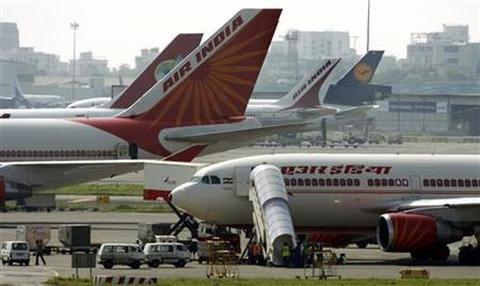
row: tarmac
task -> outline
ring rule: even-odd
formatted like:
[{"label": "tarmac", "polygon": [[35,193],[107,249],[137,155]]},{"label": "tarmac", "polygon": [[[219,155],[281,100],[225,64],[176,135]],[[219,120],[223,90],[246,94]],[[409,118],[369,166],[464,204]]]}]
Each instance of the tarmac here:
[{"label": "tarmac", "polygon": [[[137,224],[141,222],[176,222],[176,216],[172,213],[121,213],[84,211],[80,212],[66,212],[55,211],[38,213],[12,212],[0,214],[0,242],[15,239],[15,225],[36,223],[53,225],[51,245],[60,245],[57,237],[56,224],[87,223],[92,225],[92,243],[113,242],[136,242]],[[427,269],[432,278],[469,278],[480,279],[479,267],[457,266],[456,255],[461,242],[450,246],[452,254],[447,261],[424,266],[412,264],[408,253],[386,253],[379,250],[377,246],[371,245],[364,250],[353,246],[336,250],[336,254],[345,253],[348,264],[337,266],[337,272],[344,278],[400,278],[400,270],[416,268]],[[290,147],[269,148],[263,147],[251,147],[232,150],[227,152],[200,157],[195,161],[211,163],[233,158],[270,153],[351,153],[436,154],[480,154],[480,144],[424,143],[406,143],[401,145],[377,145],[354,148],[335,147],[331,148],[312,147],[308,148]],[[0,284],[25,285],[40,285],[50,277],[57,276],[72,276],[76,271],[70,267],[71,256],[58,254],[46,256],[47,266],[0,266]],[[189,277],[202,278],[206,277],[206,265],[192,262],[181,269],[168,265],[162,265],[155,270],[144,265],[138,270],[132,270],[127,267],[119,266],[110,271],[98,265],[93,271],[94,275],[102,274],[148,276],[163,278],[174,278]],[[242,265],[239,269],[241,278],[287,278],[304,277],[305,269],[282,268]],[[143,173],[139,172],[101,181],[105,183],[143,183]],[[91,197],[59,197],[64,200],[81,199],[91,200]],[[89,277],[89,269],[81,269],[79,273],[81,277]],[[135,197],[117,199],[137,201]],[[33,256],[30,263],[34,262]]]}]

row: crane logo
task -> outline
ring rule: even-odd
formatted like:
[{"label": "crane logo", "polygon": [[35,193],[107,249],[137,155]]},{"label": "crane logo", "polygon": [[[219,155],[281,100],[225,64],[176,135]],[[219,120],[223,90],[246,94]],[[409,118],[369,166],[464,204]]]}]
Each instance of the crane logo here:
[{"label": "crane logo", "polygon": [[360,63],[355,67],[353,72],[355,79],[363,83],[369,83],[373,75],[373,71],[372,67],[368,64],[364,63]]}]

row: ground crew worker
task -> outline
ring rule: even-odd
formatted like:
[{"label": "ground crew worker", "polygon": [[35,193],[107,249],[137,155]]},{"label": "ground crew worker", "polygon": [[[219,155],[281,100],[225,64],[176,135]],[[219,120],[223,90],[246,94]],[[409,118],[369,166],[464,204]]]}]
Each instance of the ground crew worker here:
[{"label": "ground crew worker", "polygon": [[289,265],[290,267],[290,256],[291,256],[289,244],[285,242],[282,247],[281,250],[281,255],[283,259],[283,265],[288,267]]},{"label": "ground crew worker", "polygon": [[262,253],[262,248],[260,244],[259,243],[255,243],[253,246],[252,253],[253,251],[253,256],[255,261],[254,263],[258,265],[260,265]]},{"label": "ground crew worker", "polygon": [[41,240],[36,240],[36,265],[39,265],[39,259],[40,257],[44,265],[46,265],[46,263],[43,256],[44,248],[43,241]]}]

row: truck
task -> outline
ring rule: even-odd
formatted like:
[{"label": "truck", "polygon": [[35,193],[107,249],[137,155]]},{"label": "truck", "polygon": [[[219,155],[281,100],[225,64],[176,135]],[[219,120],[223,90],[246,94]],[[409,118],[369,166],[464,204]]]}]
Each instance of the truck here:
[{"label": "truck", "polygon": [[172,226],[172,223],[154,223],[149,222],[145,223],[139,223],[137,227],[137,236],[138,240],[142,242],[142,244],[148,243],[151,242],[156,242],[156,236],[169,235],[169,232]]},{"label": "truck", "polygon": [[25,209],[27,211],[41,211],[43,210],[48,212],[55,209],[56,207],[56,203],[55,194],[43,194],[37,193],[32,196],[24,199],[24,203],[23,205],[19,205],[17,206],[21,209]]},{"label": "truck", "polygon": [[40,240],[43,244],[45,246],[44,249],[45,254],[50,254],[51,249],[46,245],[50,242],[51,236],[51,231],[49,225],[18,225],[16,231],[16,240],[21,241],[26,241],[28,245],[30,250],[36,250],[37,241]]},{"label": "truck", "polygon": [[69,224],[65,225],[60,225],[58,228],[58,239],[62,244],[64,248],[59,248],[59,252],[63,254],[67,253],[79,252],[83,252],[87,253],[94,252],[98,249],[99,245],[92,245],[91,240],[91,226],[87,224]]}]

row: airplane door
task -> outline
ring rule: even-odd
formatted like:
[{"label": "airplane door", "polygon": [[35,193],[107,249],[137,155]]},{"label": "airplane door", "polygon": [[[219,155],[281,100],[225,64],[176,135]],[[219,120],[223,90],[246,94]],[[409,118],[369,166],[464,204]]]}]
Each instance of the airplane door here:
[{"label": "airplane door", "polygon": [[246,197],[248,197],[249,193],[250,183],[250,176],[251,168],[249,167],[236,167],[235,170],[235,179],[234,177],[235,191],[237,196]]},{"label": "airplane door", "polygon": [[413,199],[418,199],[422,196],[420,195],[421,191],[421,180],[419,176],[411,176],[410,179],[410,187],[411,195]]}]

